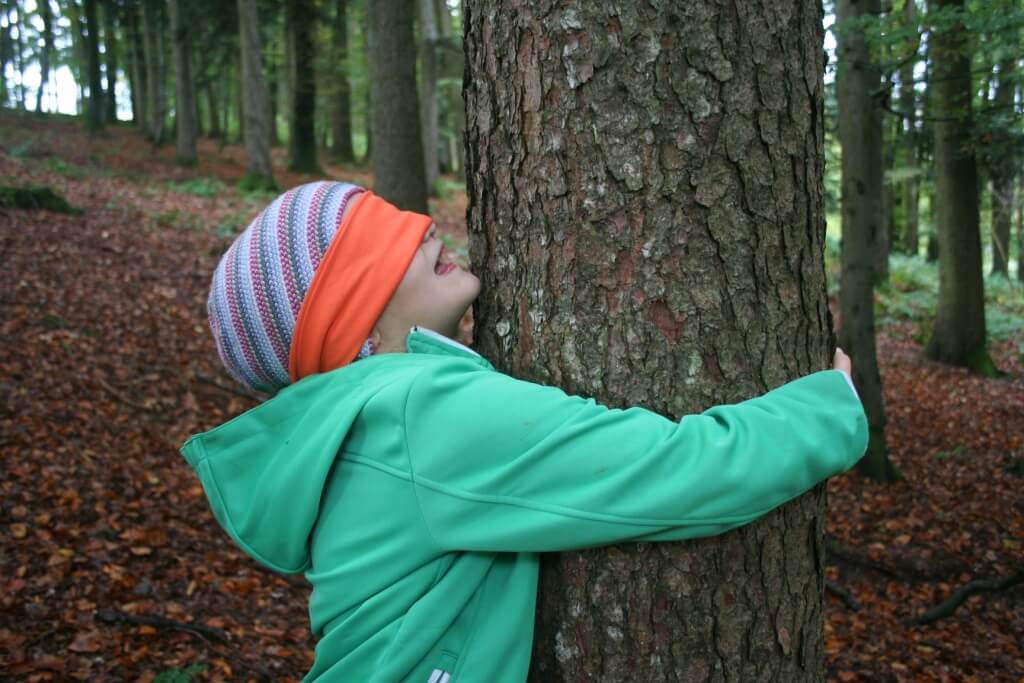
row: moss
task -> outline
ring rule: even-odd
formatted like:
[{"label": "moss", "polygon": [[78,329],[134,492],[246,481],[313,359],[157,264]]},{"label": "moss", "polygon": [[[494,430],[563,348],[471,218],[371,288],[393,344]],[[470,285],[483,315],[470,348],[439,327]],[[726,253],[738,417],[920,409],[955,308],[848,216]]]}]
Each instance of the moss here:
[{"label": "moss", "polygon": [[967,358],[967,367],[973,372],[981,376],[991,378],[996,377],[1000,374],[986,348],[982,346],[969,354]]},{"label": "moss", "polygon": [[876,481],[888,483],[902,479],[902,475],[889,458],[885,446],[884,430],[877,427],[871,427],[869,431],[869,441],[867,450],[864,456],[857,464],[857,470],[861,475]]},{"label": "moss", "polygon": [[273,178],[269,176],[256,173],[247,173],[239,183],[239,189],[245,192],[258,192],[263,191],[276,192],[278,188]]},{"label": "moss", "polygon": [[50,188],[45,186],[22,188],[2,186],[0,190],[0,208],[33,210],[34,209],[45,209],[53,212],[77,215],[83,212],[71,206]]}]

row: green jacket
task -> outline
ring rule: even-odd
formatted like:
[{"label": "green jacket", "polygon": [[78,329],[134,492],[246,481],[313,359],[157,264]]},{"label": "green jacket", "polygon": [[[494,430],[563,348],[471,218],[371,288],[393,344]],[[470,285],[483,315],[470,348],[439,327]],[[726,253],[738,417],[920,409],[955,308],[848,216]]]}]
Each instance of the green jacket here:
[{"label": "green jacket", "polygon": [[407,338],[408,353],[373,356],[337,370],[303,379],[246,413],[187,442],[181,450],[200,479],[217,520],[237,544],[261,563],[279,572],[304,572],[312,587],[309,610],[317,647],[307,682],[520,683],[525,680],[531,652],[539,553],[639,540],[667,541],[714,535],[749,522],[855,463],[866,448],[867,428],[863,408],[840,371],[824,371],[803,377],[757,398],[673,421],[641,408],[611,409],[554,388],[520,381],[498,372],[478,354],[433,332],[414,328]]}]

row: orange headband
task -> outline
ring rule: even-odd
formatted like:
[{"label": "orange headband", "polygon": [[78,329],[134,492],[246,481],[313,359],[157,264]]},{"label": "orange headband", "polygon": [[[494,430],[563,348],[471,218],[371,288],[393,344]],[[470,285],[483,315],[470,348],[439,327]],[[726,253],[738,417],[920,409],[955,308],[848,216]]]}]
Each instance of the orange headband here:
[{"label": "orange headband", "polygon": [[289,373],[292,383],[308,375],[329,371],[346,365],[355,358],[397,288],[432,222],[430,217],[400,210],[367,190],[350,200],[355,203],[345,216],[314,275],[299,310],[289,351]]}]

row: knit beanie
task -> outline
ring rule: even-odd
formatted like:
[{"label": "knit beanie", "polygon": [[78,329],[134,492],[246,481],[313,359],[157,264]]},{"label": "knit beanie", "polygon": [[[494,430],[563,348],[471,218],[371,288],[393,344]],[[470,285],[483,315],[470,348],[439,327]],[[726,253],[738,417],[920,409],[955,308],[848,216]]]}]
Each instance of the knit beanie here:
[{"label": "knit beanie", "polygon": [[301,185],[282,194],[260,213],[237,238],[221,259],[215,271],[207,305],[210,325],[221,360],[234,378],[252,389],[272,394],[289,383],[289,352],[296,321],[304,298],[325,253],[333,240],[346,206],[363,188],[347,183],[321,181]]}]

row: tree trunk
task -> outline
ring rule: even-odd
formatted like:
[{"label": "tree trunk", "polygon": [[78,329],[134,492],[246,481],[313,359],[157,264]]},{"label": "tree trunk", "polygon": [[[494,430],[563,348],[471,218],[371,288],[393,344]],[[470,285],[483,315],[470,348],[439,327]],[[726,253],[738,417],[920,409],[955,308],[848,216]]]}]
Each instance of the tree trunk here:
[{"label": "tree trunk", "polygon": [[222,138],[222,132],[218,101],[218,94],[215,87],[216,77],[212,77],[207,83],[204,89],[207,103],[208,117],[208,133],[210,137],[218,140]]},{"label": "tree trunk", "polygon": [[428,193],[433,194],[440,174],[438,155],[439,130],[438,75],[437,54],[438,44],[438,32],[433,0],[418,0],[420,21],[421,44],[420,54],[421,60],[420,123],[423,151],[425,180]]},{"label": "tree trunk", "polygon": [[368,55],[371,98],[371,124],[373,131],[373,164],[375,177],[374,190],[378,195],[402,209],[422,213],[428,213],[425,169],[416,84],[416,47],[410,3],[399,0],[376,0],[367,7],[370,30]]},{"label": "tree trunk", "polygon": [[271,154],[271,128],[269,95],[264,78],[262,64],[257,0],[238,0],[238,10],[240,29],[240,41],[241,85],[243,97],[244,136],[246,151],[246,172],[245,185],[254,188],[274,188]]},{"label": "tree trunk", "polygon": [[147,104],[146,108],[149,118],[148,136],[155,145],[163,144],[165,135],[166,100],[165,96],[163,46],[159,17],[159,7],[155,0],[141,0],[140,4],[146,69]]},{"label": "tree trunk", "polygon": [[[14,20],[12,25],[17,31],[17,37],[13,45],[14,66],[18,76],[17,82],[18,108],[22,110],[26,109],[25,67],[24,63],[25,37],[25,14],[18,2],[12,2]],[[8,18],[13,14],[8,11]]]},{"label": "tree trunk", "polygon": [[103,38],[104,48],[106,85],[103,112],[105,122],[114,124],[117,120],[116,87],[118,65],[117,56],[118,47],[116,35],[116,20],[117,4],[111,0],[104,0],[102,4],[103,20]]},{"label": "tree trunk", "polygon": [[886,418],[876,349],[874,303],[874,286],[877,281],[877,255],[882,249],[884,213],[882,209],[883,181],[882,110],[873,94],[880,82],[880,70],[871,58],[862,22],[880,14],[880,0],[839,0],[837,4],[839,137],[842,150],[842,222],[840,304],[840,345],[853,357],[853,377],[868,418],[870,435],[867,454],[858,464],[859,471],[875,480],[892,481],[898,476],[887,455],[885,437]]},{"label": "tree trunk", "polygon": [[315,52],[312,17],[315,11],[310,0],[287,0],[285,7],[292,42],[294,58],[292,111],[289,141],[289,170],[307,173],[319,173],[316,144],[315,129],[316,84],[315,77]]},{"label": "tree trunk", "polygon": [[147,105],[148,101],[145,56],[142,31],[140,27],[139,15],[137,6],[132,6],[127,9],[128,13],[128,19],[131,67],[131,89],[133,113],[133,122],[138,129],[145,133],[148,129]]},{"label": "tree trunk", "polygon": [[348,44],[348,0],[337,0],[333,36],[334,57],[332,61],[336,65],[333,104],[331,108],[331,153],[336,160],[349,163],[355,160],[352,142],[351,91],[349,83]]},{"label": "tree trunk", "polygon": [[[918,195],[919,179],[914,173],[918,170],[916,107],[916,93],[914,89],[914,61],[910,59],[900,72],[900,98],[901,110],[905,113],[904,126],[904,141],[906,157],[906,165],[910,175],[903,185],[905,211],[904,228],[902,232],[902,249],[904,253],[917,256],[919,249],[919,199]],[[916,9],[916,0],[906,0],[904,7],[904,25],[909,28],[917,26]]]},{"label": "tree trunk", "polygon": [[1024,282],[1024,174],[1018,175],[1017,202],[1017,223],[1018,245],[1017,268],[1017,276],[1019,281]]},{"label": "tree trunk", "polygon": [[190,61],[190,50],[188,38],[189,27],[185,24],[180,5],[181,0],[167,0],[171,30],[173,55],[176,75],[175,116],[176,138],[176,159],[179,164],[192,165],[196,164],[196,111]]},{"label": "tree trunk", "polygon": [[972,87],[969,55],[965,50],[968,34],[962,20],[965,0],[933,0],[928,7],[941,11],[948,8],[961,14],[953,23],[940,22],[931,35],[931,53],[935,70],[930,85],[936,117],[934,129],[936,193],[941,199],[938,208],[939,265],[940,279],[937,315],[926,352],[930,359],[952,365],[966,367],[988,376],[995,371],[986,349],[983,282],[979,224],[978,176],[971,135],[972,119],[971,109]]},{"label": "tree trunk", "polygon": [[[53,13],[48,0],[38,0],[38,8],[43,27],[43,46],[40,58],[41,81],[37,92],[35,109],[37,113],[42,113],[42,106],[44,91],[49,80],[51,56],[54,50]],[[0,73],[3,73],[3,67],[0,65]]]},{"label": "tree trunk", "polygon": [[[572,0],[543,4],[482,0],[465,5],[469,249],[484,292],[474,312],[480,348],[501,370],[619,406],[642,406],[673,417],[744,398],[828,365],[832,347],[824,269],[822,18],[817,0],[728,4],[713,2],[603,4]],[[821,487],[746,527],[721,537],[680,544],[642,544],[549,556],[543,566],[531,681],[823,681],[823,497]]]},{"label": "tree trunk", "polygon": [[[1011,140],[994,151],[997,158],[993,162],[992,185],[992,273],[1008,277],[1010,256],[1009,252],[1016,181],[1016,159]],[[1014,103],[1016,68],[1016,58],[1002,60],[1000,65],[994,100],[998,116],[1005,117],[1008,125],[1013,113]]]},{"label": "tree trunk", "polygon": [[85,48],[86,52],[89,93],[86,114],[87,127],[92,130],[99,130],[103,128],[103,92],[101,82],[99,47],[99,24],[97,13],[96,0],[85,0],[83,5],[86,34]]}]

